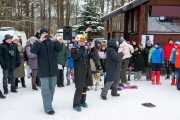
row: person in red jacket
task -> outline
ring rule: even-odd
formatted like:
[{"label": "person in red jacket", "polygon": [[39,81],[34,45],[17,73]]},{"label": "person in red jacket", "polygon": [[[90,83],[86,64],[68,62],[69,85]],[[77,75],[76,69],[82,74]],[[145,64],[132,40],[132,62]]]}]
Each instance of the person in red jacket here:
[{"label": "person in red jacket", "polygon": [[178,72],[178,76],[177,89],[180,90],[180,61],[179,63],[180,59],[180,44],[179,44],[177,49],[176,52],[175,66]]},{"label": "person in red jacket", "polygon": [[171,52],[174,47],[174,43],[172,39],[169,39],[168,42],[168,46],[167,44],[164,48],[164,57],[166,66],[167,76],[165,79],[169,79],[170,77],[170,58]]}]

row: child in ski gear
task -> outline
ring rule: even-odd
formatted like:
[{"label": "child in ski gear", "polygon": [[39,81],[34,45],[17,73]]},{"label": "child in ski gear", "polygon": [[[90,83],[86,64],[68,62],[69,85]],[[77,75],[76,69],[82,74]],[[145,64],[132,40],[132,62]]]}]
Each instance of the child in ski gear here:
[{"label": "child in ski gear", "polygon": [[[100,55],[101,51],[104,55],[105,56],[100,56],[100,61],[103,72],[104,75],[106,72],[105,64],[106,62],[107,46],[105,42],[102,42],[101,45],[99,52]],[[105,76],[104,79],[104,86],[106,82]]]},{"label": "child in ski gear", "polygon": [[68,47],[69,51],[68,49],[69,52],[68,53],[67,62],[68,60],[67,67],[67,84],[65,85],[70,85],[70,75],[74,83],[74,62],[73,61],[71,47],[72,49],[73,44],[69,44]]},{"label": "child in ski gear", "polygon": [[156,84],[159,85],[161,84],[160,81],[161,68],[163,63],[164,63],[164,54],[163,50],[160,46],[160,42],[158,41],[157,40],[154,44],[154,47],[151,48],[149,54],[148,58],[148,62],[151,63],[152,67],[152,71],[151,78],[153,86],[155,83],[155,75],[156,77]]},{"label": "child in ski gear", "polygon": [[179,42],[175,42],[174,46],[176,47],[174,48],[173,48],[171,53],[170,60],[171,67],[172,75],[172,80],[171,84],[172,86],[177,85],[177,72],[175,67],[176,53],[176,52]]}]

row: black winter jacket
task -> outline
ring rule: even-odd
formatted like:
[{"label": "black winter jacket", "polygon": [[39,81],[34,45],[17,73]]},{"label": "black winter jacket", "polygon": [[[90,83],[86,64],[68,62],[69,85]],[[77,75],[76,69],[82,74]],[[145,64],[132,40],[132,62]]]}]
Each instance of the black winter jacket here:
[{"label": "black winter jacket", "polygon": [[11,70],[9,69],[14,69],[20,66],[21,63],[19,51],[16,45],[12,43],[13,44],[2,43],[0,46],[0,59],[1,67],[4,69]]},{"label": "black winter jacket", "polygon": [[39,40],[37,41],[36,41],[31,49],[31,51],[33,54],[37,54],[38,62],[38,76],[39,74],[40,78],[47,77],[57,76],[58,67],[57,63],[57,59],[56,52],[58,52],[62,50],[62,46],[60,45],[59,41],[55,40],[56,41],[46,40],[42,42]]},{"label": "black winter jacket", "polygon": [[[99,66],[100,66],[100,63],[97,55],[94,49],[92,49],[89,51],[85,50],[85,47],[84,46],[80,46],[82,47],[75,45],[77,46],[73,46],[72,51],[72,57],[74,61],[74,69],[75,83],[75,87],[77,88],[81,88],[89,86],[92,86],[93,84],[91,68],[90,62],[90,58],[92,58],[95,63]],[[87,54],[84,53],[86,52]]]},{"label": "black winter jacket", "polygon": [[107,53],[107,57],[105,66],[106,68],[106,73],[107,81],[111,81],[120,80],[121,71],[122,67],[122,53],[118,53],[117,49],[113,48],[114,47],[109,47]]}]

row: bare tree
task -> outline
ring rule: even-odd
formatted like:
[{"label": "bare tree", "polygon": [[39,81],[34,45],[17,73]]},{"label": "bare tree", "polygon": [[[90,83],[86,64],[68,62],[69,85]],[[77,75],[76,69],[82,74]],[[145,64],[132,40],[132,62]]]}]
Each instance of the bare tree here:
[{"label": "bare tree", "polygon": [[62,28],[64,24],[64,0],[60,0],[60,23],[59,27]]}]

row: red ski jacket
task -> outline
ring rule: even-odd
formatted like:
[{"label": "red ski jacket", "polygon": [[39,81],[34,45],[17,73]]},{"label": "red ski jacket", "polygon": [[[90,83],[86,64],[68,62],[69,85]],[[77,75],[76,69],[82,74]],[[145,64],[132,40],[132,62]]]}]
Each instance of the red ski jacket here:
[{"label": "red ski jacket", "polygon": [[165,46],[164,49],[164,59],[167,61],[171,60],[170,59],[171,52],[174,47],[174,44],[169,44]]}]

